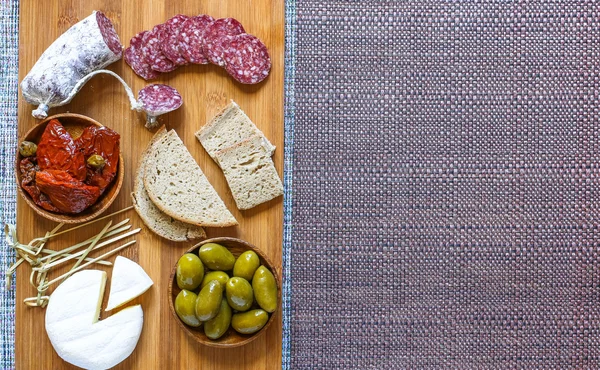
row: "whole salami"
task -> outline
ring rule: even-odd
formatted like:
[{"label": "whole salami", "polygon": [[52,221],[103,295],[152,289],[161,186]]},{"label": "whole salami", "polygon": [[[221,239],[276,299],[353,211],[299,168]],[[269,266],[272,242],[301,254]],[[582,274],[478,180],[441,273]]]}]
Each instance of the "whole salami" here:
[{"label": "whole salami", "polygon": [[255,84],[260,82],[267,77],[271,68],[271,61],[266,47],[261,40],[252,35],[245,34],[234,36],[229,36],[223,43],[223,51],[224,49],[223,59],[225,63],[225,68],[232,77],[243,84]]},{"label": "whole salami", "polygon": [[74,95],[74,88],[83,77],[96,70],[101,69],[118,60],[122,57],[122,46],[111,22],[102,12],[94,11],[91,15],[71,27],[47,48],[21,83],[21,88],[24,98],[27,102],[39,106],[31,113],[35,118],[42,119],[47,117],[48,108],[67,104]]},{"label": "whole salami", "polygon": [[233,18],[220,18],[208,25],[205,30],[202,38],[203,44],[202,46],[204,54],[211,63],[224,67],[226,62],[223,59],[224,48],[223,41],[227,36],[233,36],[246,33],[240,22]]}]

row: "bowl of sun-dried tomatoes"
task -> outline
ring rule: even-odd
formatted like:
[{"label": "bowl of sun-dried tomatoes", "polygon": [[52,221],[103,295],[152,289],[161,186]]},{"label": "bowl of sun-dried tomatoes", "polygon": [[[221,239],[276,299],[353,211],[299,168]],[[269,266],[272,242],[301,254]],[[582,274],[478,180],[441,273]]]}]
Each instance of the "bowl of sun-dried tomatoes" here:
[{"label": "bowl of sun-dried tomatoes", "polygon": [[116,198],[122,185],[124,174],[123,161],[120,150],[120,135],[115,131],[88,117],[78,114],[66,113],[49,117],[28,131],[19,143],[16,158],[16,176],[18,184],[17,189],[25,201],[36,213],[55,222],[78,223],[91,220],[106,210]]}]

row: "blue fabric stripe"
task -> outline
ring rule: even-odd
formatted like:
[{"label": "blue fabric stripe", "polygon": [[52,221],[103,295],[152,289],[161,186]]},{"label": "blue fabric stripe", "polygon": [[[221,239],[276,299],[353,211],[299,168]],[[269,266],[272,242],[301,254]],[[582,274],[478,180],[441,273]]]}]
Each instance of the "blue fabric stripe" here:
[{"label": "blue fabric stripe", "polygon": [[296,35],[296,0],[287,0],[285,6],[286,15],[285,37],[286,41],[285,50],[285,77],[284,84],[285,96],[284,119],[285,131],[284,176],[284,219],[283,242],[283,279],[282,296],[283,318],[282,349],[282,369],[289,370],[291,361],[291,301],[292,297],[291,284],[292,212],[293,151],[295,108],[295,69]]},{"label": "blue fabric stripe", "polygon": [[[15,223],[16,213],[16,185],[13,179],[14,148],[17,144],[17,114],[18,80],[18,30],[19,2],[14,0],[0,2],[0,116],[0,223]],[[5,243],[3,227],[0,233],[0,322],[0,369],[14,369],[15,317],[15,295],[14,276],[12,288],[7,291],[4,282],[5,272],[9,264],[15,260],[12,250]]]}]

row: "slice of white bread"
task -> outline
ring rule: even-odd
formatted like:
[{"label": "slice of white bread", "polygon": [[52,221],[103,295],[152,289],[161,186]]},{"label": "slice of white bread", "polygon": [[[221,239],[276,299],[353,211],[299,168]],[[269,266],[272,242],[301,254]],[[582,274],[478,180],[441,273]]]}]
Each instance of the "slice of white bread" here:
[{"label": "slice of white bread", "polygon": [[147,193],[144,186],[143,180],[145,165],[148,158],[147,153],[154,142],[167,134],[163,126],[154,136],[142,154],[139,163],[134,185],[134,190],[131,194],[134,207],[136,211],[149,229],[158,235],[166,239],[177,242],[205,238],[206,234],[203,228],[198,226],[189,224],[176,220],[164,213],[152,202]]},{"label": "slice of white bread", "polygon": [[223,171],[237,206],[241,210],[249,209],[275,198],[283,194],[283,186],[270,155],[269,148],[265,148],[261,135],[255,135],[250,138],[216,153],[217,163],[219,163]]},{"label": "slice of white bread", "polygon": [[247,139],[255,135],[259,135],[264,140],[264,144],[267,149],[271,157],[275,148],[238,105],[233,101],[227,106],[208,123],[194,134],[211,157],[218,163],[218,161],[215,156],[218,151],[223,150]]},{"label": "slice of white bread", "polygon": [[152,202],[163,212],[177,220],[199,226],[222,227],[237,225],[237,221],[227,208],[175,131],[171,130],[165,135],[157,139],[149,149],[143,177],[144,186]]}]

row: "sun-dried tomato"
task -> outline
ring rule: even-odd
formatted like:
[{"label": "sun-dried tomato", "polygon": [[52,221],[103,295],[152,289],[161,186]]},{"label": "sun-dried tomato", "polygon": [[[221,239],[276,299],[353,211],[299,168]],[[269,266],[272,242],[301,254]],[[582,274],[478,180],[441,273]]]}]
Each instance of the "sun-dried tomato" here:
[{"label": "sun-dried tomato", "polygon": [[[38,144],[37,156],[22,159],[19,164],[22,180],[21,185],[30,195],[36,204],[50,211],[62,213],[79,213],[95,203],[114,178],[117,172],[119,157],[120,135],[114,131],[105,127],[90,126],[86,128],[78,139],[74,140],[58,120],[50,120]],[[102,156],[104,160],[104,166],[96,168],[86,164],[88,158],[95,154]]]},{"label": "sun-dried tomato", "polygon": [[79,138],[74,141],[78,149],[84,156],[86,163],[89,157],[95,154],[102,156],[105,161],[105,165],[100,168],[95,168],[87,164],[87,172],[86,183],[92,185],[100,187],[102,193],[112,181],[116,174],[119,160],[120,136],[118,133],[106,127],[88,126]]},{"label": "sun-dried tomato", "polygon": [[47,125],[38,144],[37,155],[39,166],[41,170],[51,169],[56,170],[63,170],[68,172],[74,177],[79,180],[84,181],[86,177],[86,168],[84,156],[78,149],[74,141],[71,136],[61,124],[58,120],[51,120]]},{"label": "sun-dried tomato", "polygon": [[68,172],[61,170],[47,170],[45,171],[40,171],[36,173],[36,183],[41,192],[47,195],[53,205],[60,211],[66,213],[79,213],[95,203],[101,194],[99,187],[87,185],[71,176]]}]

